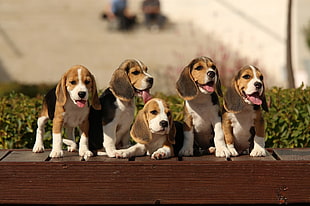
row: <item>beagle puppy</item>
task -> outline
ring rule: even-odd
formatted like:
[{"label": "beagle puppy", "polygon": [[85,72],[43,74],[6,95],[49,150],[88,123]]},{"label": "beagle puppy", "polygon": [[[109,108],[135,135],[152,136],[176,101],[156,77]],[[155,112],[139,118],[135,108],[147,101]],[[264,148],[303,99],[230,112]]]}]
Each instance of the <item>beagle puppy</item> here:
[{"label": "beagle puppy", "polygon": [[[43,138],[45,131],[44,127],[49,119],[53,120],[52,136],[53,140],[52,146],[52,150],[49,156],[53,158],[62,157],[63,155],[62,144],[63,142],[68,145],[68,151],[74,151],[78,148],[75,142],[74,128],[79,127],[81,135],[79,147],[79,155],[86,159],[93,155],[92,154],[88,147],[88,140],[89,124],[88,117],[90,109],[90,104],[95,110],[100,110],[101,106],[98,97],[95,79],[94,77],[87,68],[81,65],[77,65],[70,68],[62,77],[57,86],[48,92],[44,98],[42,110],[37,122],[38,126],[37,130],[35,143],[33,148],[33,152],[38,153],[44,151]],[[64,126],[69,139],[62,140],[61,133]]]},{"label": "beagle puppy", "polygon": [[232,156],[236,156],[241,153],[248,150],[250,151],[250,156],[266,156],[264,139],[265,135],[264,128],[264,121],[261,108],[266,111],[268,111],[265,95],[265,88],[263,80],[263,75],[259,69],[251,65],[247,65],[240,69],[234,77],[230,89],[229,87],[224,98],[224,107],[225,111],[223,114],[222,125],[226,143],[229,150]]},{"label": "beagle puppy", "polygon": [[184,68],[177,81],[176,86],[179,95],[185,100],[184,113],[184,141],[183,146],[179,152],[179,156],[193,156],[194,152],[193,146],[200,148],[208,153],[214,153],[213,140],[215,145],[217,157],[226,157],[230,155],[230,153],[225,144],[221,123],[220,107],[219,106],[218,95],[222,96],[221,84],[218,71],[216,66],[210,58],[202,56],[194,59]]},{"label": "beagle puppy", "polygon": [[127,158],[135,156],[142,156],[146,154],[150,155],[152,159],[164,159],[169,157],[174,156],[173,149],[173,144],[175,144],[175,138],[176,130],[174,125],[173,120],[172,114],[167,104],[164,100],[158,98],[154,98],[147,102],[142,110],[139,111],[133,124],[130,133],[131,136],[136,143],[136,144],[127,149],[119,150],[116,151],[116,157],[121,158]]},{"label": "beagle puppy", "polygon": [[[153,84],[153,78],[147,71],[148,69],[141,61],[133,59],[128,59],[121,63],[118,69],[115,70],[110,81],[110,87],[105,90],[99,99],[104,110],[98,115],[92,113],[90,121],[95,123],[91,127],[90,140],[91,150],[95,152],[99,155],[107,155],[110,157],[115,157],[115,150],[121,148],[128,147],[130,138],[130,127],[134,118],[135,106],[134,97],[138,96],[143,98],[144,102],[147,102],[151,97],[149,91]],[[97,123],[91,118],[98,118],[99,117],[103,127],[99,129]],[[104,152],[99,151],[103,146]],[[99,133],[103,131],[103,136]]]}]

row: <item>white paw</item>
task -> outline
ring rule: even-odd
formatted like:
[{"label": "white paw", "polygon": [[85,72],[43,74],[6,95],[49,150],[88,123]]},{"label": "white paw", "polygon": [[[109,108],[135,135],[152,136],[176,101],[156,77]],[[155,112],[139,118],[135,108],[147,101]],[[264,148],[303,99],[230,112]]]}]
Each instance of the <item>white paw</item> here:
[{"label": "white paw", "polygon": [[74,145],[67,146],[67,151],[70,152],[76,152],[77,150],[77,145],[76,144]]},{"label": "white paw", "polygon": [[193,156],[193,147],[187,148],[182,147],[182,149],[180,150],[178,155],[181,156]]},{"label": "white paw", "polygon": [[88,160],[92,155],[93,157],[93,153],[87,149],[83,148],[85,149],[81,148],[79,151],[79,155],[85,159],[86,160]]},{"label": "white paw", "polygon": [[44,146],[43,145],[39,145],[35,144],[32,151],[35,153],[40,153],[44,152]]},{"label": "white paw", "polygon": [[151,159],[157,159],[155,160],[163,159],[171,157],[170,156],[165,149],[161,148],[159,149],[152,154]]},{"label": "white paw", "polygon": [[239,154],[236,150],[233,144],[229,144],[231,145],[227,145],[227,148],[231,154],[231,156],[238,156]]},{"label": "white paw", "polygon": [[108,157],[115,157],[116,151],[115,149],[106,149],[106,153]]},{"label": "white paw", "polygon": [[126,149],[122,150],[116,150],[115,153],[115,157],[118,158],[129,158],[130,157],[130,153],[126,151]]},{"label": "white paw", "polygon": [[56,150],[52,149],[51,153],[48,155],[52,158],[58,158],[63,157],[63,151],[61,150]]},{"label": "white paw", "polygon": [[220,146],[222,147],[217,147],[215,151],[216,158],[217,157],[226,157],[226,158],[230,157],[231,153],[227,148],[226,146]]},{"label": "white paw", "polygon": [[255,148],[251,151],[250,156],[255,157],[259,157],[266,156],[266,150],[264,148],[260,147],[255,147],[257,148],[253,147]]}]

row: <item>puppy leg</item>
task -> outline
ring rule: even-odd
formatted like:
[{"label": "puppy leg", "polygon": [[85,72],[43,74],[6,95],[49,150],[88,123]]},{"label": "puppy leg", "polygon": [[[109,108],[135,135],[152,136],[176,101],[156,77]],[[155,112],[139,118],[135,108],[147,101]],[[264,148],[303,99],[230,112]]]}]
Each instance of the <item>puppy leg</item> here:
[{"label": "puppy leg", "polygon": [[138,143],[134,145],[128,148],[129,149],[116,150],[115,155],[118,158],[129,158],[135,156],[142,156],[146,154],[146,149],[144,144],[143,144]]},{"label": "puppy leg", "polygon": [[53,137],[52,150],[49,156],[52,158],[56,158],[63,157],[62,142],[62,140],[61,133],[53,133]]},{"label": "puppy leg", "polygon": [[234,138],[232,129],[231,124],[231,123],[228,117],[228,113],[224,113],[222,117],[222,122],[223,120],[222,126],[225,140],[227,147],[227,148],[230,152],[232,156],[237,156],[239,155],[234,146]]},{"label": "puppy leg", "polygon": [[63,143],[67,145],[67,149],[69,152],[73,152],[77,151],[77,145],[75,141],[75,131],[73,127],[67,127],[66,130],[66,134],[67,132],[68,139],[63,139]]},{"label": "puppy leg", "polygon": [[161,148],[160,148],[151,155],[151,159],[155,159],[156,160],[170,158],[172,155],[172,150],[173,152],[172,146],[169,146],[165,145]]},{"label": "puppy leg", "polygon": [[56,102],[56,108],[55,113],[53,121],[53,139],[52,150],[49,156],[52,158],[56,158],[61,157],[63,156],[62,143],[62,139],[61,134],[63,123],[64,123],[63,114],[65,112],[63,107],[58,105],[57,105],[58,103]]},{"label": "puppy leg", "polygon": [[214,125],[214,131],[215,135],[214,137],[215,149],[216,147],[215,153],[216,157],[226,157],[226,158],[230,157],[231,153],[230,152],[226,146],[224,138],[224,134],[222,128],[222,126],[220,118],[218,118],[218,120]]},{"label": "puppy leg", "polygon": [[88,141],[89,141],[88,135],[89,131],[89,122],[90,121],[86,120],[81,124],[83,125],[80,125],[81,135],[79,146],[79,155],[85,159],[86,160],[90,159],[88,158],[94,155],[93,154],[89,149],[89,145]]},{"label": "puppy leg", "polygon": [[264,119],[263,119],[261,111],[259,111],[258,110],[256,119],[254,120],[255,130],[256,134],[254,138],[254,147],[250,154],[250,156],[266,156],[265,145],[265,141],[264,139],[265,135],[264,130]]},{"label": "puppy leg", "polygon": [[189,130],[191,131],[184,131],[184,139],[183,146],[179,152],[178,156],[193,156],[193,150],[194,140],[194,136],[193,129]]},{"label": "puppy leg", "polygon": [[33,148],[33,152],[36,153],[44,152],[44,148],[43,139],[45,131],[45,125],[47,122],[49,118],[47,116],[43,116],[38,118],[37,123],[38,127],[36,133],[36,138],[35,143]]},{"label": "puppy leg", "polygon": [[104,140],[103,145],[105,149],[106,153],[109,157],[115,157],[116,145],[116,125],[112,120],[112,122],[104,126],[103,130],[104,132]]}]

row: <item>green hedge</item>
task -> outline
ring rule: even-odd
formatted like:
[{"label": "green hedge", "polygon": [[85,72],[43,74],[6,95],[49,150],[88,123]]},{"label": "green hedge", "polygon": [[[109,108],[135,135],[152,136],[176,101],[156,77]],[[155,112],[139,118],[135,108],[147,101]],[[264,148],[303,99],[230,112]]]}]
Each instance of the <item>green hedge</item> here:
[{"label": "green hedge", "polygon": [[[271,88],[266,93],[267,100],[269,105],[269,112],[264,114],[266,125],[266,147],[288,148],[301,147],[309,147],[310,135],[310,94],[310,87],[303,89],[302,86],[296,89]],[[0,98],[0,149],[23,148],[32,148],[35,138],[35,132],[37,127],[36,122],[41,107],[43,96],[30,97],[20,93],[13,92]],[[175,95],[167,96],[158,92],[155,96],[166,100],[169,104],[175,119],[181,121],[183,118],[183,100]],[[51,120],[46,127],[45,141],[44,142],[46,148],[51,148]],[[141,101],[137,100],[137,105],[140,110],[143,105]]]}]

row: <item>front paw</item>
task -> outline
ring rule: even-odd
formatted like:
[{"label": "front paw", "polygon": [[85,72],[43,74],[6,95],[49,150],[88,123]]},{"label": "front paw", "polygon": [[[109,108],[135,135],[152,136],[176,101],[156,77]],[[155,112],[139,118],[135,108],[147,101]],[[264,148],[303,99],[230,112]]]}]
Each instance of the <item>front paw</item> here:
[{"label": "front paw", "polygon": [[159,160],[161,159],[165,159],[170,157],[170,155],[165,149],[161,148],[160,148],[151,155],[151,159]]},{"label": "front paw", "polygon": [[43,145],[39,145],[35,144],[32,151],[35,153],[40,153],[44,152],[44,146]]},{"label": "front paw", "polygon": [[52,158],[58,158],[63,157],[63,150],[56,150],[52,149],[51,153],[48,155]]},{"label": "front paw", "polygon": [[93,157],[93,153],[87,149],[80,149],[79,151],[79,155],[85,159],[86,160],[88,160],[92,155]]},{"label": "front paw", "polygon": [[250,154],[250,156],[255,157],[262,157],[266,156],[266,152],[265,148],[259,147],[254,148],[256,147],[254,147]]},{"label": "front paw", "polygon": [[193,147],[189,147],[189,148],[182,147],[182,149],[180,150],[178,155],[181,156],[193,156],[194,151],[193,153]]},{"label": "front paw", "polygon": [[125,150],[116,150],[115,153],[115,157],[118,158],[130,158],[130,153],[128,152],[124,149]]},{"label": "front paw", "polygon": [[231,145],[227,145],[227,149],[228,149],[232,157],[233,156],[238,156],[239,154],[236,150],[233,144],[229,144]]},{"label": "front paw", "polygon": [[217,147],[215,151],[216,158],[217,157],[225,157],[227,158],[231,156],[231,152],[228,150],[226,146],[220,146],[222,147]]}]

